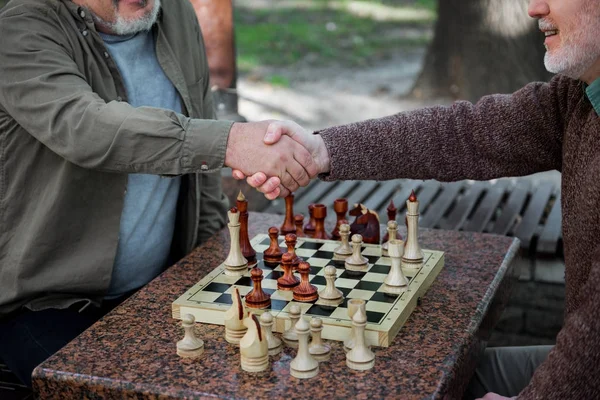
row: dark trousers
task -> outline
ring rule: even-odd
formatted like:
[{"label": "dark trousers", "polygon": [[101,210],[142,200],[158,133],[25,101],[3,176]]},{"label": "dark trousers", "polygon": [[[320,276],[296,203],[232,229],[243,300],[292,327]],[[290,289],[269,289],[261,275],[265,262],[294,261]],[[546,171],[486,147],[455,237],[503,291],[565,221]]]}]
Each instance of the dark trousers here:
[{"label": "dark trousers", "polygon": [[60,349],[85,330],[122,301],[123,300],[106,302],[99,308],[91,305],[82,310],[83,303],[78,303],[66,309],[49,309],[35,312],[25,309],[0,319],[0,358],[17,377],[27,386],[31,388],[31,375],[34,368]]}]

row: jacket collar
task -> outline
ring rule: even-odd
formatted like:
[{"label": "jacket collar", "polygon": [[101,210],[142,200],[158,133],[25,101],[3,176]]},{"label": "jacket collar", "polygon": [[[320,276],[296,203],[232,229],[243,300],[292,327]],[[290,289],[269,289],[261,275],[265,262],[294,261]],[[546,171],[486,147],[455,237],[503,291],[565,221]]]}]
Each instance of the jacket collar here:
[{"label": "jacket collar", "polygon": [[586,94],[597,114],[600,116],[600,78],[598,78],[585,88]]}]

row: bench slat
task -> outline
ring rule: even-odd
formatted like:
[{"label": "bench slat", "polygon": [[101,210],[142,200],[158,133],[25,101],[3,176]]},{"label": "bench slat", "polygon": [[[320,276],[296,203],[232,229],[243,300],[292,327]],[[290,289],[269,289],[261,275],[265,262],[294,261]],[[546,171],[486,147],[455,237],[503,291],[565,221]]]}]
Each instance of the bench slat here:
[{"label": "bench slat", "polygon": [[531,198],[521,220],[515,230],[513,235],[521,239],[521,248],[529,248],[531,242],[534,235],[538,229],[541,218],[552,194],[554,190],[554,184],[551,182],[542,182],[536,189]]},{"label": "bench slat", "polygon": [[[413,189],[417,193],[419,186],[423,184],[423,181],[413,180],[403,180],[401,183],[401,188],[399,192],[394,196],[394,203],[398,211],[398,215],[402,215],[405,211],[406,207],[406,201],[409,197]],[[403,223],[404,218],[397,219]]]},{"label": "bench slat", "polygon": [[[285,213],[285,200],[281,197],[270,202],[268,206],[259,211],[266,213],[283,214]],[[313,189],[318,186],[319,182],[318,180],[313,180],[305,187],[300,187],[294,194],[295,198],[294,199],[295,203],[297,201],[308,193]]]},{"label": "bench slat", "polygon": [[562,235],[561,212],[561,202],[560,191],[557,192],[556,198],[551,211],[545,223],[544,229],[540,235],[537,245],[537,253],[548,254],[556,254],[558,250],[558,243]]},{"label": "bench slat", "polygon": [[377,187],[378,183],[377,181],[362,181],[360,185],[353,190],[348,197],[348,202],[350,210],[356,203],[363,203],[371,194],[376,187]]},{"label": "bench slat", "polygon": [[465,183],[463,180],[459,182],[453,182],[443,185],[441,194],[434,200],[428,208],[426,213],[421,218],[419,222],[419,227],[431,228],[435,227],[451,205],[453,204],[458,194]]},{"label": "bench slat", "polygon": [[385,224],[387,220],[387,216],[385,212],[382,214],[376,210],[383,209],[389,204],[389,200],[397,189],[399,184],[397,180],[391,180],[383,182],[376,191],[371,194],[364,204],[369,210],[373,210],[377,212],[380,217],[380,221]]},{"label": "bench slat", "polygon": [[334,201],[339,198],[345,198],[359,185],[360,181],[342,181],[320,201],[328,207],[328,216],[331,209],[331,215],[335,215],[333,208]]},{"label": "bench slat", "polygon": [[428,180],[422,185],[417,195],[419,203],[419,210],[422,215],[425,212],[428,206],[435,197],[441,187],[441,185],[438,181]]},{"label": "bench slat", "polygon": [[517,181],[517,182],[512,189],[506,204],[502,208],[502,212],[490,231],[497,234],[506,235],[512,227],[519,216],[519,214],[526,200],[530,187],[530,183],[527,181]]},{"label": "bench slat", "polygon": [[464,223],[477,203],[483,192],[491,187],[490,183],[486,181],[477,181],[472,184],[467,184],[466,186],[467,190],[459,200],[456,205],[450,213],[447,218],[441,220],[439,224],[438,223],[440,229],[453,230],[458,230]]},{"label": "bench slat", "polygon": [[[335,187],[341,183],[337,181],[332,182],[321,182],[310,192],[303,196],[299,200],[295,200],[294,209],[295,214],[301,213],[305,215],[306,218],[308,218],[308,206],[311,204],[319,204],[326,194],[335,188]],[[331,205],[327,205],[328,207]]]},{"label": "bench slat", "polygon": [[490,184],[484,196],[477,209],[469,221],[463,225],[463,230],[474,232],[481,232],[485,229],[495,212],[504,195],[506,188],[511,185],[510,181],[506,179],[495,181],[495,184]]}]

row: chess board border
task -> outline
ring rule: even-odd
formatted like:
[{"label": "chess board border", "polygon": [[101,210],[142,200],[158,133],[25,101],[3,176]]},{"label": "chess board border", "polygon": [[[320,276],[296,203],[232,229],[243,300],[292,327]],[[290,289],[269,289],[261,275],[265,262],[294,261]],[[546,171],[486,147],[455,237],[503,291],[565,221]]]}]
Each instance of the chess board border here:
[{"label": "chess board border", "polygon": [[[395,299],[379,323],[368,323],[365,332],[367,343],[373,346],[388,347],[415,308],[419,299],[424,295],[443,267],[444,263],[444,252],[440,251],[423,249],[425,256],[422,264],[417,267],[403,264],[403,269],[407,275],[412,275],[407,289]],[[187,313],[194,315],[196,322],[223,325],[224,313],[230,308],[230,304],[214,302],[216,294],[203,292],[208,285],[225,284],[238,281],[240,277],[230,277],[224,274],[224,265],[220,264],[172,303],[172,316],[176,319]],[[269,292],[277,292],[276,298],[286,306],[277,309],[274,305],[271,309],[262,310],[246,308],[254,313],[259,315],[266,311],[270,311],[274,318],[273,331],[281,333],[288,329],[290,325],[289,308],[290,304],[298,304],[304,313],[316,303],[305,303],[296,302],[291,299],[291,292],[283,292],[269,286],[275,283],[263,281],[265,290]],[[335,317],[309,314],[320,317],[323,321],[322,338],[343,341],[350,334],[351,322],[347,316],[341,317],[339,312]],[[380,259],[386,265],[391,265],[390,258],[381,256],[381,245],[363,244],[363,252],[369,259],[369,269]],[[337,245],[338,241],[307,238],[298,238],[297,254],[303,257],[303,245],[310,247],[322,245],[321,247]],[[260,233],[250,241],[257,252],[257,256],[262,255],[268,235]],[[259,257],[259,267],[265,271],[282,270],[279,266],[273,270],[262,265],[262,257]],[[246,286],[239,286],[242,297],[251,289]],[[244,280],[249,280],[250,270],[244,276]],[[343,267],[337,264],[338,276]],[[320,291],[324,286],[316,285]],[[195,299],[198,295],[202,299]],[[280,242],[284,241],[282,236]]]}]

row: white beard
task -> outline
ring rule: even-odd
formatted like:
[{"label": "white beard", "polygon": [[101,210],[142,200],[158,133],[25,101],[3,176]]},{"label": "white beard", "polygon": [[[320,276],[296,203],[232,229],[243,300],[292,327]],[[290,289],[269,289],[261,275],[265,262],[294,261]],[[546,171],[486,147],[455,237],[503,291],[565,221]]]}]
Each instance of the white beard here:
[{"label": "white beard", "polygon": [[161,0],[154,0],[153,8],[144,15],[138,19],[128,20],[119,14],[115,5],[115,20],[111,22],[106,21],[95,15],[94,16],[95,21],[104,27],[112,33],[116,35],[128,35],[137,33],[143,31],[149,31],[156,21],[161,5]]}]

